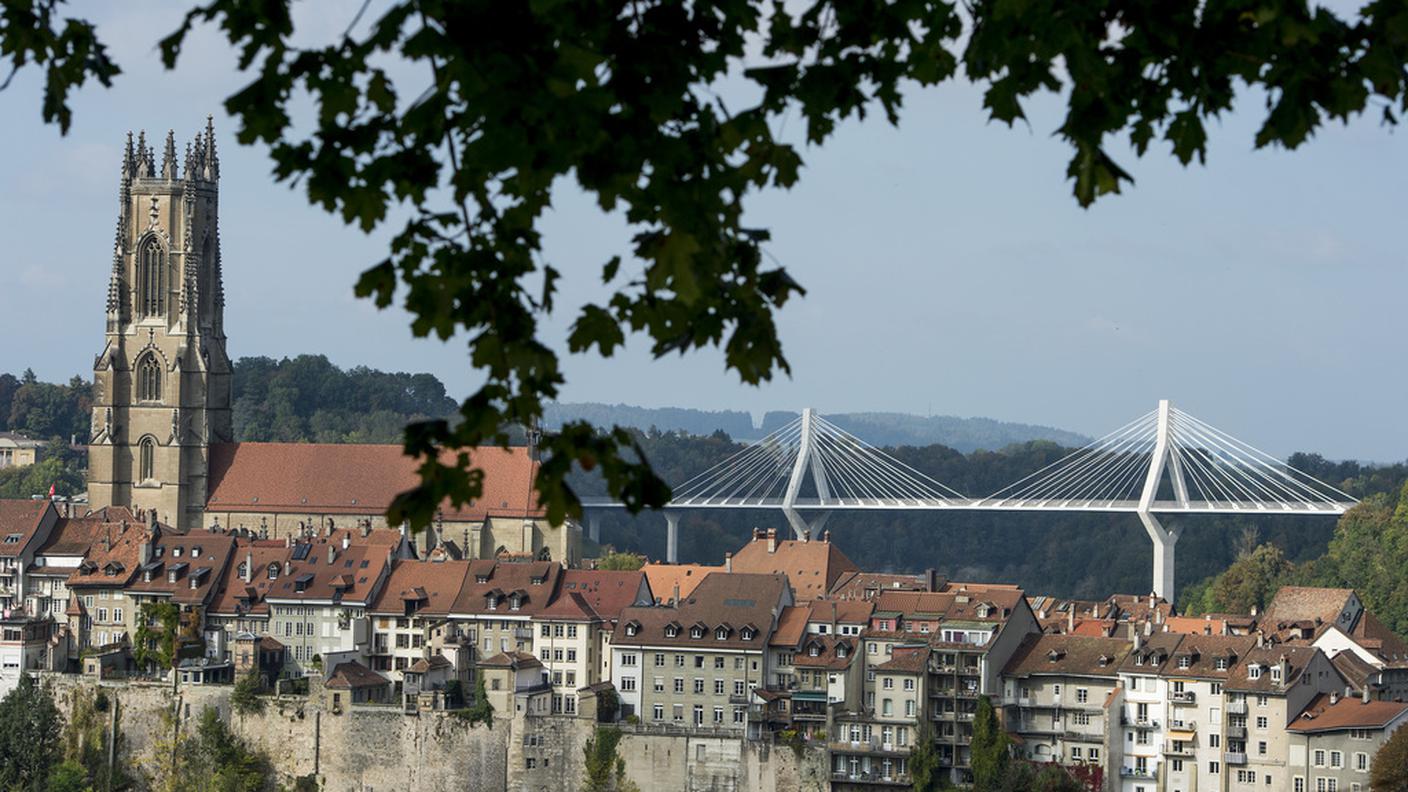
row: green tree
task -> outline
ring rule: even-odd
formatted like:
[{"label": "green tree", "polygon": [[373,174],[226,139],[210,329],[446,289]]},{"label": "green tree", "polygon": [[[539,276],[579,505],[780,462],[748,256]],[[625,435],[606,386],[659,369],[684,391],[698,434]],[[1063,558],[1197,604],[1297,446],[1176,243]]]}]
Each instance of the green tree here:
[{"label": "green tree", "polygon": [[[1082,206],[1132,181],[1106,149],[1109,140],[1129,140],[1141,157],[1157,141],[1184,165],[1206,157],[1205,121],[1231,112],[1239,97],[1266,97],[1254,145],[1297,148],[1324,123],[1372,111],[1392,123],[1405,98],[1408,12],[1401,3],[1369,3],[1350,16],[1299,0],[1269,0],[1251,9],[1239,4],[938,2],[673,3],[558,0],[531,3],[387,2],[374,20],[357,13],[341,37],[319,48],[296,30],[289,3],[209,0],[192,8],[180,29],[159,43],[165,65],[175,68],[191,27],[213,22],[236,50],[251,80],[226,101],[243,143],[268,145],[277,178],[302,182],[311,201],[368,231],[386,225],[398,205],[410,209],[385,258],[362,273],[355,290],[384,309],[400,299],[418,336],[465,337],[483,383],[461,403],[460,420],[433,419],[408,426],[405,447],[422,460],[420,485],[394,502],[388,517],[426,526],[447,496],[460,505],[482,494],[482,480],[466,457],[441,451],[509,440],[509,427],[535,424],[566,382],[559,357],[543,340],[539,325],[555,313],[559,270],[541,254],[541,228],[555,192],[570,180],[633,226],[632,247],[600,266],[610,294],[601,304],[574,305],[568,351],[612,355],[631,332],[644,334],[656,356],[722,346],[727,367],[750,384],[790,371],[773,315],[803,289],[784,268],[766,263],[767,230],[751,224],[743,205],[754,192],[793,186],[803,165],[798,145],[778,137],[784,113],[800,116],[807,145],[823,145],[843,120],[877,111],[898,125],[905,95],[961,76],[984,87],[983,111],[1002,124],[1025,120],[1024,101],[1050,93],[1066,104],[1057,133],[1072,148],[1067,173]],[[106,86],[119,72],[89,22],[57,14],[58,0],[13,0],[0,7],[0,56],[19,66],[42,64],[47,80],[42,116],[68,129],[68,93],[92,78]],[[633,509],[666,503],[669,490],[640,455],[631,433],[573,420],[546,438],[538,488],[555,523],[581,508],[564,478],[574,466],[602,471],[610,491]],[[313,129],[292,126],[311,95]],[[726,80],[736,87],[727,103],[714,88]]]},{"label": "green tree", "polygon": [[940,761],[931,723],[927,720],[922,719],[909,756],[908,764],[913,792],[935,792],[943,788],[943,780],[940,773]]},{"label": "green tree", "polygon": [[47,792],[93,792],[93,788],[88,784],[88,775],[83,765],[71,760],[66,760],[53,768],[49,776],[47,786]]},{"label": "green tree", "polygon": [[142,668],[174,669],[179,662],[181,639],[179,606],[169,602],[148,602],[141,605],[137,627],[134,636],[132,651],[134,661]]},{"label": "green tree", "polygon": [[1010,740],[1002,728],[991,702],[986,695],[979,698],[973,726],[973,736],[971,744],[971,766],[974,778],[974,788],[980,792],[994,792],[999,789],[1008,766]]},{"label": "green tree", "polygon": [[1295,574],[1295,566],[1288,561],[1280,548],[1274,545],[1263,544],[1241,557],[1206,585],[1199,587],[1190,593],[1185,612],[1194,615],[1212,612],[1249,613],[1254,609],[1263,610],[1281,586],[1291,582]]},{"label": "green tree", "polygon": [[472,725],[484,723],[492,729],[493,723],[494,708],[488,699],[483,677],[482,674],[476,676],[474,699],[467,708],[457,711],[456,715]]},{"label": "green tree", "polygon": [[1341,518],[1324,556],[1307,566],[1305,576],[1316,585],[1353,587],[1362,598],[1367,608],[1392,629],[1402,635],[1408,635],[1408,483],[1396,493],[1368,498]]},{"label": "green tree", "polygon": [[260,713],[264,711],[265,701],[261,698],[262,684],[258,669],[252,668],[237,680],[231,693],[230,700],[232,709],[241,716]]},{"label": "green tree", "polygon": [[58,760],[62,725],[60,714],[50,692],[28,674],[22,674],[15,688],[0,701],[0,789],[39,792],[45,789],[50,771]]},{"label": "green tree", "polygon": [[1373,760],[1370,788],[1374,792],[1408,792],[1408,729],[1399,728],[1393,734],[1379,749]]},{"label": "green tree", "polygon": [[597,561],[597,568],[604,570],[614,570],[629,571],[638,570],[645,564],[645,557],[634,553],[610,551],[604,554]]},{"label": "green tree", "polygon": [[73,690],[68,720],[63,730],[62,753],[65,763],[75,763],[83,769],[84,776],[95,790],[124,789],[129,782],[120,763],[110,769],[108,765],[109,747],[112,741],[121,742],[120,731],[110,736],[108,728],[121,725],[110,721],[110,708],[116,706],[101,688],[80,688]]},{"label": "green tree", "polygon": [[613,727],[598,727],[594,736],[588,739],[584,748],[584,760],[582,792],[638,792],[638,787],[625,777],[625,761],[617,755],[617,748],[622,736],[620,729]]}]

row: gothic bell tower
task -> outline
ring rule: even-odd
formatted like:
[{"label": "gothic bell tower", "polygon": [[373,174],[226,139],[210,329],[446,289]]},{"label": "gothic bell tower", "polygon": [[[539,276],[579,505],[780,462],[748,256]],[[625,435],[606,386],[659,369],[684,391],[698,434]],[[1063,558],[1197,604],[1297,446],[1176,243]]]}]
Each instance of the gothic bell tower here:
[{"label": "gothic bell tower", "polygon": [[153,511],[162,522],[184,529],[200,527],[207,495],[210,445],[232,440],[230,366],[225,344],[218,217],[219,166],[212,121],[205,130],[187,145],[180,166],[173,132],[167,135],[160,165],[143,132],[134,143],[129,132],[121,171],[119,213],[107,301],[106,342],[94,365],[95,387],[89,450],[89,508],[117,505]]}]

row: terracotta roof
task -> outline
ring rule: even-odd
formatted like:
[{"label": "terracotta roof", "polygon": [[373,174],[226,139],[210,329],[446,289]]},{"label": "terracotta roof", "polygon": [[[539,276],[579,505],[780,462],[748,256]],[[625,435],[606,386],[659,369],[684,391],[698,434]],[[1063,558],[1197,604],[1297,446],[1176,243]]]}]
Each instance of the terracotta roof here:
[{"label": "terracotta roof", "polygon": [[453,667],[451,662],[441,654],[437,654],[428,659],[424,658],[419,659],[408,668],[407,670],[413,673],[426,673],[433,670]]},{"label": "terracotta roof", "polygon": [[829,592],[829,598],[841,600],[870,599],[881,591],[892,590],[922,591],[927,590],[927,580],[925,575],[916,575],[854,571],[841,573]]},{"label": "terracotta roof", "polygon": [[800,606],[790,606],[783,608],[779,615],[777,625],[769,641],[770,646],[794,648],[798,646],[805,634],[811,611],[807,605]]},{"label": "terracotta roof", "polygon": [[417,615],[443,617],[448,616],[469,577],[470,561],[422,561],[412,560],[395,560],[386,583],[369,608],[370,613],[405,616],[409,602]]},{"label": "terracotta roof", "polygon": [[1357,691],[1363,691],[1365,686],[1370,684],[1370,680],[1379,670],[1361,658],[1353,651],[1346,650],[1338,653],[1330,660],[1344,680]]},{"label": "terracotta roof", "polygon": [[1215,619],[1203,617],[1191,617],[1173,616],[1166,619],[1164,623],[1167,631],[1188,635],[1224,635],[1227,631],[1227,622],[1222,619]]},{"label": "terracotta roof", "polygon": [[[222,580],[210,607],[210,613],[220,615],[268,615],[268,606],[264,599],[272,587],[282,576],[283,563],[291,558],[292,550],[282,542],[262,541],[239,537],[235,541],[230,568]],[[279,575],[271,581],[267,571],[272,564],[279,568]],[[245,581],[241,575],[241,566],[249,564],[249,582]]]},{"label": "terracotta roof", "polygon": [[534,655],[525,652],[512,651],[497,654],[479,662],[479,667],[502,667],[517,670],[528,668],[542,668],[542,662]]},{"label": "terracotta roof", "polygon": [[[567,569],[562,572],[557,590],[557,597],[542,613],[543,618],[563,617],[570,618],[581,609],[573,600],[580,599],[587,609],[583,617],[615,621],[623,609],[635,605],[648,605],[652,602],[644,573],[640,571],[624,571]],[[559,608],[559,602],[565,603]]]},{"label": "terracotta roof", "polygon": [[[824,597],[843,573],[858,571],[858,567],[832,542],[825,540],[806,541],[773,539],[755,532],[753,538],[733,555],[732,570],[736,573],[767,574],[786,574],[798,601]],[[769,543],[775,548],[769,552]]]},{"label": "terracotta roof", "polygon": [[[898,613],[913,619],[939,619],[1000,623],[1010,617],[1013,610],[1022,604],[1024,597],[1019,589],[1007,587],[989,587],[969,584],[962,588],[941,592],[913,592],[891,591],[880,594],[875,601],[875,612]],[[987,610],[986,615],[979,615],[985,606]]]},{"label": "terracotta roof", "polygon": [[232,553],[233,539],[228,535],[203,531],[196,531],[189,534],[172,534],[163,532],[154,543],[148,563],[140,567],[136,576],[126,589],[131,592],[145,594],[168,594],[173,602],[192,604],[208,604],[219,589]]},{"label": "terracotta roof", "polygon": [[657,602],[668,602],[675,594],[675,585],[679,586],[678,596],[686,599],[701,581],[712,572],[724,572],[724,566],[711,566],[696,564],[675,564],[652,562],[644,565],[641,570],[646,575],[652,594]]},{"label": "terracotta roof", "polygon": [[386,678],[355,661],[341,663],[335,667],[324,687],[336,689],[357,689],[383,687],[389,684]]},{"label": "terracotta roof", "polygon": [[96,538],[83,562],[68,578],[67,585],[71,588],[76,586],[125,587],[137,575],[143,545],[151,538],[151,530],[145,526],[106,524]]},{"label": "terracotta roof", "polygon": [[[1170,662],[1165,665],[1163,672],[1166,676],[1188,678],[1231,680],[1236,676],[1236,666],[1254,651],[1257,639],[1250,636],[1225,636],[1185,635],[1174,650]],[[1218,668],[1220,658],[1225,663],[1225,668]],[[1181,666],[1186,656],[1188,664],[1186,668]]]},{"label": "terracotta roof", "polygon": [[[405,455],[401,445],[285,443],[230,443],[210,446],[210,492],[206,511],[217,512],[241,511],[328,514],[377,514],[384,513],[396,495],[418,484],[417,460]],[[470,462],[485,471],[483,496],[459,509],[445,503],[444,519],[455,521],[478,521],[490,516],[543,516],[531,485],[537,468],[525,447],[510,448],[486,447],[473,450]]]},{"label": "terracotta roof", "polygon": [[[1315,656],[1322,653],[1314,647],[1280,645],[1252,649],[1244,660],[1234,668],[1225,687],[1229,690],[1260,692],[1283,692],[1294,684]],[[1280,680],[1274,680],[1269,668],[1279,663],[1284,658],[1288,667]],[[1255,662],[1262,668],[1259,678],[1251,679],[1249,666]]]},{"label": "terracotta roof", "polygon": [[1354,595],[1353,589],[1291,586],[1281,587],[1267,606],[1263,621],[1269,623],[1319,619],[1321,622],[1334,624],[1348,602]]},{"label": "terracotta roof", "polygon": [[[352,544],[345,548],[325,537],[292,544],[284,566],[274,580],[268,580],[269,587],[264,592],[264,598],[285,601],[330,601],[341,604],[369,604],[374,589],[390,562],[391,551],[382,545]],[[338,577],[351,584],[350,588],[338,586]],[[268,577],[267,568],[261,571]],[[329,562],[329,549],[333,556]]]},{"label": "terracotta roof", "polygon": [[35,532],[39,529],[45,515],[53,506],[49,500],[32,500],[2,499],[0,503],[0,557],[12,557],[19,556],[33,540]]},{"label": "terracotta roof", "polygon": [[83,557],[91,545],[107,527],[120,531],[120,523],[109,522],[97,517],[84,517],[80,518],[59,518],[48,538],[36,551],[35,555]]},{"label": "terracotta roof", "polygon": [[1380,729],[1403,717],[1408,710],[1408,703],[1383,701],[1364,701],[1357,697],[1339,698],[1331,705],[1329,696],[1321,694],[1310,703],[1300,716],[1287,725],[1287,731],[1307,733],[1352,729]]},{"label": "terracotta roof", "polygon": [[1124,673],[1144,675],[1158,675],[1172,662],[1173,653],[1185,636],[1174,633],[1156,633],[1141,640],[1140,646],[1132,649],[1119,670]]},{"label": "terracotta roof", "polygon": [[[491,614],[496,617],[510,615],[537,616],[550,604],[562,568],[560,564],[547,561],[522,563],[487,560],[470,561],[469,574],[451,609],[451,615],[468,617]],[[515,592],[521,592],[519,610],[511,610],[510,596]],[[495,608],[489,608],[488,597],[493,592],[498,598]]]},{"label": "terracotta roof", "polygon": [[927,646],[895,646],[889,659],[875,666],[875,670],[883,672],[917,674],[926,672],[928,668],[928,661],[932,650]]},{"label": "terracotta roof", "polygon": [[1112,637],[1119,624],[1112,620],[1090,619],[1079,619],[1070,634],[1088,637]]},{"label": "terracotta roof", "polygon": [[868,624],[875,607],[873,601],[859,600],[820,600],[802,604],[810,610],[810,621],[815,623],[859,625],[864,626]]},{"label": "terracotta roof", "polygon": [[861,641],[856,637],[812,634],[805,638],[793,659],[793,666],[800,668],[817,668],[834,671],[840,671],[849,668],[860,652]]},{"label": "terracotta roof", "polygon": [[[775,575],[734,573],[708,576],[695,589],[691,596],[682,600],[677,606],[632,607],[623,610],[612,640],[614,646],[670,645],[699,649],[734,649],[763,650],[774,624],[774,613],[785,601],[787,582],[785,576]],[[690,638],[691,628],[702,624],[705,633],[699,638]],[[741,638],[745,626],[757,631],[750,641]],[[667,637],[666,627],[672,624],[678,625],[678,635]],[[714,631],[724,625],[728,634],[724,640],[719,640]]]},{"label": "terracotta roof", "polygon": [[1391,662],[1408,660],[1408,644],[1372,613],[1366,609],[1351,631],[1351,637],[1386,662]]},{"label": "terracotta roof", "polygon": [[1040,634],[1027,636],[1009,660],[1002,674],[1021,677],[1039,674],[1115,677],[1133,647],[1133,642],[1112,638],[1071,635]]}]

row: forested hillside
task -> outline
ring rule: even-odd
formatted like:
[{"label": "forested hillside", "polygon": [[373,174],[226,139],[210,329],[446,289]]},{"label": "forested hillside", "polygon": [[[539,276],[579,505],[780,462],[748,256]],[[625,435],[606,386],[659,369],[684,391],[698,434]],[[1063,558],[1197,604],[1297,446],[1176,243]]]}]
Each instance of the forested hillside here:
[{"label": "forested hillside", "polygon": [[[886,446],[939,444],[965,452],[983,449],[993,450],[1017,443],[1045,440],[1079,447],[1090,440],[1078,434],[1045,426],[1005,422],[987,418],[962,418],[951,416],[922,416],[900,413],[877,412],[873,413],[826,413],[827,420],[875,445]],[[555,403],[547,406],[544,425],[550,430],[569,420],[586,420],[604,428],[615,425],[642,430],[676,431],[694,435],[708,435],[721,431],[738,440],[757,439],[783,427],[800,416],[798,412],[770,411],[764,417],[761,426],[755,427],[749,413],[739,411],[708,411],[684,408],[647,408],[621,404],[579,403]]]}]

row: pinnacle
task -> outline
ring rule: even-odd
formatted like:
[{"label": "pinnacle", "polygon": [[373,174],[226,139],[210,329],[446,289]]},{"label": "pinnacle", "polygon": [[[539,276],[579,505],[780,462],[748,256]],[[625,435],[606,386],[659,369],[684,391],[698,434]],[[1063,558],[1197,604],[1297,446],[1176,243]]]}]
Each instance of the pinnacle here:
[{"label": "pinnacle", "polygon": [[162,166],[162,178],[170,181],[178,178],[176,159],[176,150],[174,136],[174,130],[169,130],[166,140]]}]

